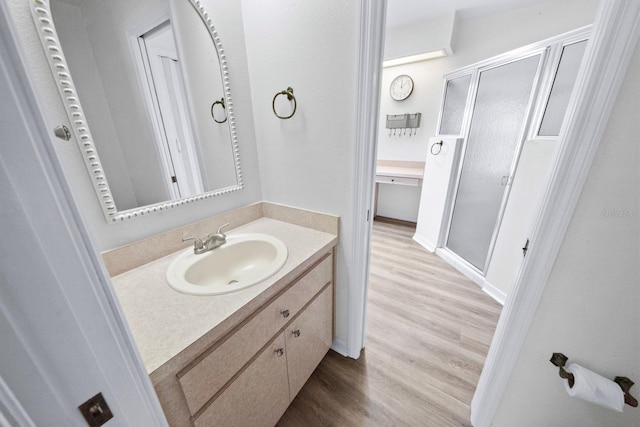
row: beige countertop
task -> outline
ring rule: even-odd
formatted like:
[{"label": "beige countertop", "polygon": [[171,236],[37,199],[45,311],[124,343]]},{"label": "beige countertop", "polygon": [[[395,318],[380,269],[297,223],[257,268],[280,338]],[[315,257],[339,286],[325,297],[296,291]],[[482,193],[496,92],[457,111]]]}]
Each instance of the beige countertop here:
[{"label": "beige countertop", "polygon": [[338,236],[266,217],[239,227],[227,233],[231,235],[244,232],[269,234],[282,240],[288,248],[288,258],[282,269],[273,276],[259,284],[231,294],[211,296],[194,296],[180,293],[170,288],[165,277],[168,266],[184,249],[113,277],[112,282],[148,373],[151,373],[209,333],[213,329],[233,317],[233,322],[239,322],[277,292],[302,271],[313,258],[330,250],[337,242]]},{"label": "beige countertop", "polygon": [[379,160],[378,159],[376,166],[376,175],[398,177],[423,179],[425,162],[409,161]]},{"label": "beige countertop", "polygon": [[376,169],[376,175],[391,176],[396,177],[417,178],[422,179],[424,174],[424,169],[418,168],[395,167],[391,166],[378,166]]}]

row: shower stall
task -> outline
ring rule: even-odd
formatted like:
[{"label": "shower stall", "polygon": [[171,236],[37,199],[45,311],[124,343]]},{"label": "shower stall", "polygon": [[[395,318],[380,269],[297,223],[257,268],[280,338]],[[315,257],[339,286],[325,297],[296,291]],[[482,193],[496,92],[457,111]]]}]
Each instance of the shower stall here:
[{"label": "shower stall", "polygon": [[480,277],[484,277],[490,264],[522,149],[524,142],[558,138],[566,109],[578,71],[588,36],[588,29],[585,28],[460,69],[445,76],[445,87],[438,127],[438,136],[456,137],[464,139],[456,178],[451,185],[455,186],[444,219],[443,233],[439,245],[448,257]]}]

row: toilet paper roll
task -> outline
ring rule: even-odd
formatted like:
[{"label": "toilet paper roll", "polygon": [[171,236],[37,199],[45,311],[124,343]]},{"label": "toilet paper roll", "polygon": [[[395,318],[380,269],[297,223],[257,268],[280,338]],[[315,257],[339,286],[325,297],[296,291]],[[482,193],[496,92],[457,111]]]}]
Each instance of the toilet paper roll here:
[{"label": "toilet paper roll", "polygon": [[574,385],[571,389],[565,379],[565,386],[566,390],[569,395],[619,412],[623,412],[624,402],[624,393],[618,384],[573,362],[565,370],[573,374],[575,381]]}]

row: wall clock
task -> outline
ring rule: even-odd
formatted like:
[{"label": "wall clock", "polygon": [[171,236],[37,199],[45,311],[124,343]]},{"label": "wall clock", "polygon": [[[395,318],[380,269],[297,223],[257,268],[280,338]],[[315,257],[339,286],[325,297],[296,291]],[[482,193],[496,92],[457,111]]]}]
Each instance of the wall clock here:
[{"label": "wall clock", "polygon": [[393,99],[398,101],[403,100],[409,97],[413,91],[414,83],[411,77],[407,75],[399,75],[392,80],[390,87],[390,94]]}]

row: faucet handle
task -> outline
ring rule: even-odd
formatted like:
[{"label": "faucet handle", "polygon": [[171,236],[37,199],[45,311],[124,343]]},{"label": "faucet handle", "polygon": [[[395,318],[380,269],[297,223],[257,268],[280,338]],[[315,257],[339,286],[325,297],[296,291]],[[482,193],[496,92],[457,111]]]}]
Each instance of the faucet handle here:
[{"label": "faucet handle", "polygon": [[185,238],[181,238],[182,242],[193,240],[194,240],[194,248],[196,249],[200,249],[204,248],[204,243],[201,239],[194,237],[189,237]]},{"label": "faucet handle", "polygon": [[217,234],[221,234],[224,235],[224,233],[221,233],[221,230],[229,225],[229,223],[226,223],[219,227],[218,231],[217,229]]}]

